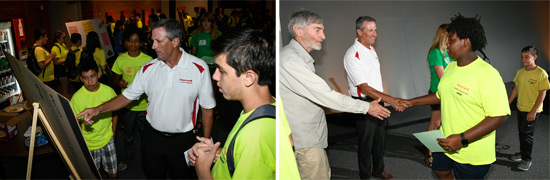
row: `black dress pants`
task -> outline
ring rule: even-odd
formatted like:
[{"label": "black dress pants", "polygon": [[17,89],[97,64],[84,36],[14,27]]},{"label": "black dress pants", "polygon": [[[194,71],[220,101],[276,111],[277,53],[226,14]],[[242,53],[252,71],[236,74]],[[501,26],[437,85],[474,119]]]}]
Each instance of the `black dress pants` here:
[{"label": "black dress pants", "polygon": [[[360,177],[362,179],[369,179],[371,176],[373,171],[377,173],[382,173],[384,170],[384,162],[383,158],[385,149],[385,138],[387,131],[387,119],[381,120],[368,114],[363,115],[358,115],[356,122],[358,134],[358,158]],[[359,98],[355,97],[354,98],[369,102],[374,99],[368,98]]]},{"label": "black dress pants", "polygon": [[147,179],[196,179],[195,169],[187,166],[184,155],[184,152],[192,147],[195,142],[195,136],[191,131],[184,133],[172,133],[174,134],[160,132],[156,130],[146,121],[141,139],[142,138],[142,162],[144,173]]}]

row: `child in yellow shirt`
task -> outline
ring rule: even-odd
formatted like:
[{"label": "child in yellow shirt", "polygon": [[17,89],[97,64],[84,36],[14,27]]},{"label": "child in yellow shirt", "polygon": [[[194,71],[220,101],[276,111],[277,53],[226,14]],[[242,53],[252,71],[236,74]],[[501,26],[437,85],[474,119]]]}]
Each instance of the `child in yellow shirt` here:
[{"label": "child in yellow shirt", "polygon": [[545,70],[535,64],[535,60],[537,59],[537,48],[533,46],[527,46],[521,50],[521,60],[524,67],[518,70],[514,79],[515,86],[509,98],[509,104],[511,104],[517,95],[518,121],[518,126],[520,145],[520,153],[517,153],[510,158],[514,161],[521,162],[518,166],[518,169],[525,171],[529,170],[532,162],[533,135],[536,122],[539,118],[540,113],[543,109],[543,102],[547,91],[550,87],[548,77],[548,75]]}]

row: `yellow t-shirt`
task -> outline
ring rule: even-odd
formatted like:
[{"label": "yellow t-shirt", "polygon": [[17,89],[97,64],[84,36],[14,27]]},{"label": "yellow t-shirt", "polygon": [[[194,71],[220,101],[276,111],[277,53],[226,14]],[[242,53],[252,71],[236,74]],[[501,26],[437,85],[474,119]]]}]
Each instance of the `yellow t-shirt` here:
[{"label": "yellow t-shirt", "polygon": [[[535,104],[540,90],[546,90],[550,89],[550,86],[548,78],[548,74],[541,67],[537,66],[537,68],[531,71],[527,71],[524,67],[517,71],[516,75],[513,81],[518,88],[518,92],[517,107],[519,111],[526,112],[530,112]],[[536,112],[542,112],[543,108],[543,104],[542,103]]]},{"label": "yellow t-shirt", "polygon": [[[478,57],[477,59],[468,65],[461,67],[458,66],[456,61],[451,62],[447,67],[438,86],[438,90],[436,94],[441,100],[441,113],[442,117],[440,130],[445,137],[455,134],[459,134],[464,132],[478,124],[487,117],[494,117],[510,115],[510,109],[508,103],[507,93],[502,79],[498,71],[489,64]],[[476,140],[471,141],[469,145],[461,147],[457,152],[445,152],[447,156],[455,161],[463,164],[480,165],[485,165],[490,164],[496,161],[495,146],[495,131],[494,131]]]},{"label": "yellow t-shirt", "polygon": [[[66,59],[67,55],[69,51],[65,44],[54,43],[56,44],[52,47],[51,52],[55,52],[56,54],[56,58],[60,60],[62,60]],[[61,65],[63,65],[62,63]]]},{"label": "yellow t-shirt", "polygon": [[[40,81],[45,82],[53,81],[55,79],[54,74],[54,64],[52,60],[41,73],[37,76]],[[35,49],[34,54],[35,52],[35,57],[38,63],[43,62],[45,62],[50,57],[50,53],[48,51],[41,47],[37,46]]]},{"label": "yellow t-shirt", "polygon": [[214,179],[275,179],[276,159],[276,122],[271,118],[262,118],[254,120],[240,130],[235,142],[233,154],[235,171],[231,178],[228,168],[227,155],[227,148],[229,145],[235,134],[242,124],[254,111],[251,111],[245,114],[242,113],[228,136],[218,159],[212,168],[211,173]]},{"label": "yellow t-shirt", "polygon": [[279,126],[279,152],[278,157],[279,161],[278,168],[278,173],[277,179],[288,179],[299,180],[300,177],[293,149],[289,139],[289,135],[291,135],[291,130],[289,126],[288,121],[284,112],[283,104],[282,103],[282,98],[278,97],[277,105],[279,110],[278,120]]},{"label": "yellow t-shirt", "polygon": [[100,78],[104,73],[104,71],[109,70],[107,68],[104,70],[100,67],[103,66],[105,66],[107,64],[106,60],[105,51],[103,49],[97,48],[96,49],[93,54],[95,60],[98,66],[98,71],[99,69],[98,75],[100,75]]},{"label": "yellow t-shirt", "polygon": [[[84,137],[90,150],[91,151],[99,149],[107,145],[113,136],[112,125],[112,111],[107,113],[103,113],[98,115],[92,119],[95,122],[91,125],[87,125],[83,122],[81,122],[81,126],[82,134]],[[74,114],[78,114],[87,108],[96,107],[110,100],[117,96],[113,89],[106,85],[102,84],[98,82],[99,83],[99,87],[97,91],[93,92],[88,91],[84,86],[79,89],[72,97],[71,104]]]}]

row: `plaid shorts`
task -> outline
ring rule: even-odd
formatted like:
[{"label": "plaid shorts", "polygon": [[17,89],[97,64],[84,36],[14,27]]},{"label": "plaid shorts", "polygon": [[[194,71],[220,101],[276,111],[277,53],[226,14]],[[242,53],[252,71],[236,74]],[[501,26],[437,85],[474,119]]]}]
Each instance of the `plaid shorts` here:
[{"label": "plaid shorts", "polygon": [[108,144],[101,148],[96,150],[92,151],[91,152],[95,162],[96,167],[100,168],[101,162],[103,165],[103,167],[106,172],[110,174],[116,174],[117,172],[117,162],[116,151],[114,143],[114,136],[109,142]]}]

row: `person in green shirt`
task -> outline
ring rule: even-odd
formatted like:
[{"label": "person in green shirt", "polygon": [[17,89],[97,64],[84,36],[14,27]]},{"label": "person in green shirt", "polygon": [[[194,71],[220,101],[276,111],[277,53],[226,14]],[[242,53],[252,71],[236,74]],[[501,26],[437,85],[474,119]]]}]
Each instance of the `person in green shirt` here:
[{"label": "person in green shirt", "polygon": [[[214,42],[213,47],[217,68],[213,77],[225,99],[240,101],[244,109],[222,148],[218,149],[220,142],[214,144],[209,138],[197,137],[200,142],[195,144],[191,150],[187,153],[190,164],[195,166],[199,179],[275,179],[275,169],[276,155],[275,143],[276,135],[275,128],[276,124],[274,118],[261,118],[253,121],[242,128],[236,138],[233,154],[227,154],[227,149],[236,132],[247,117],[259,107],[263,105],[276,104],[269,90],[269,86],[274,85],[275,71],[275,50],[272,37],[264,36],[260,30],[249,28],[231,30]],[[228,168],[227,156],[232,156],[234,160],[234,171],[232,176]],[[210,169],[214,161],[214,166]]]},{"label": "person in green shirt", "polygon": [[[433,93],[437,92],[437,87],[443,74],[444,70],[447,66],[452,60],[449,56],[447,52],[447,48],[448,34],[447,30],[448,24],[441,24],[438,28],[435,35],[427,57],[430,71],[430,84],[429,93]],[[441,108],[439,104],[435,105],[431,105],[431,117],[430,122],[427,129],[429,131],[438,129],[441,124]],[[425,160],[430,168],[432,164],[432,158],[431,151],[428,150]]]},{"label": "person in green shirt", "polygon": [[220,36],[221,34],[216,25],[214,16],[210,13],[201,16],[198,28],[194,31],[192,36],[190,45],[192,46],[191,54],[199,58],[204,60],[209,66],[213,67],[214,61],[214,56],[210,47],[211,42]]},{"label": "person in green shirt", "polygon": [[447,66],[435,93],[401,102],[410,105],[418,105],[441,104],[441,126],[440,130],[446,138],[437,138],[439,145],[447,151],[443,153],[433,153],[433,160],[432,169],[439,179],[483,179],[488,172],[492,163],[496,161],[495,145],[496,129],[505,122],[510,114],[505,86],[499,72],[492,66],[476,55],[474,51],[479,51],[483,54],[483,50],[487,43],[485,33],[478,17],[467,18],[459,14],[452,19],[446,32],[449,32],[448,53],[454,61]]}]

